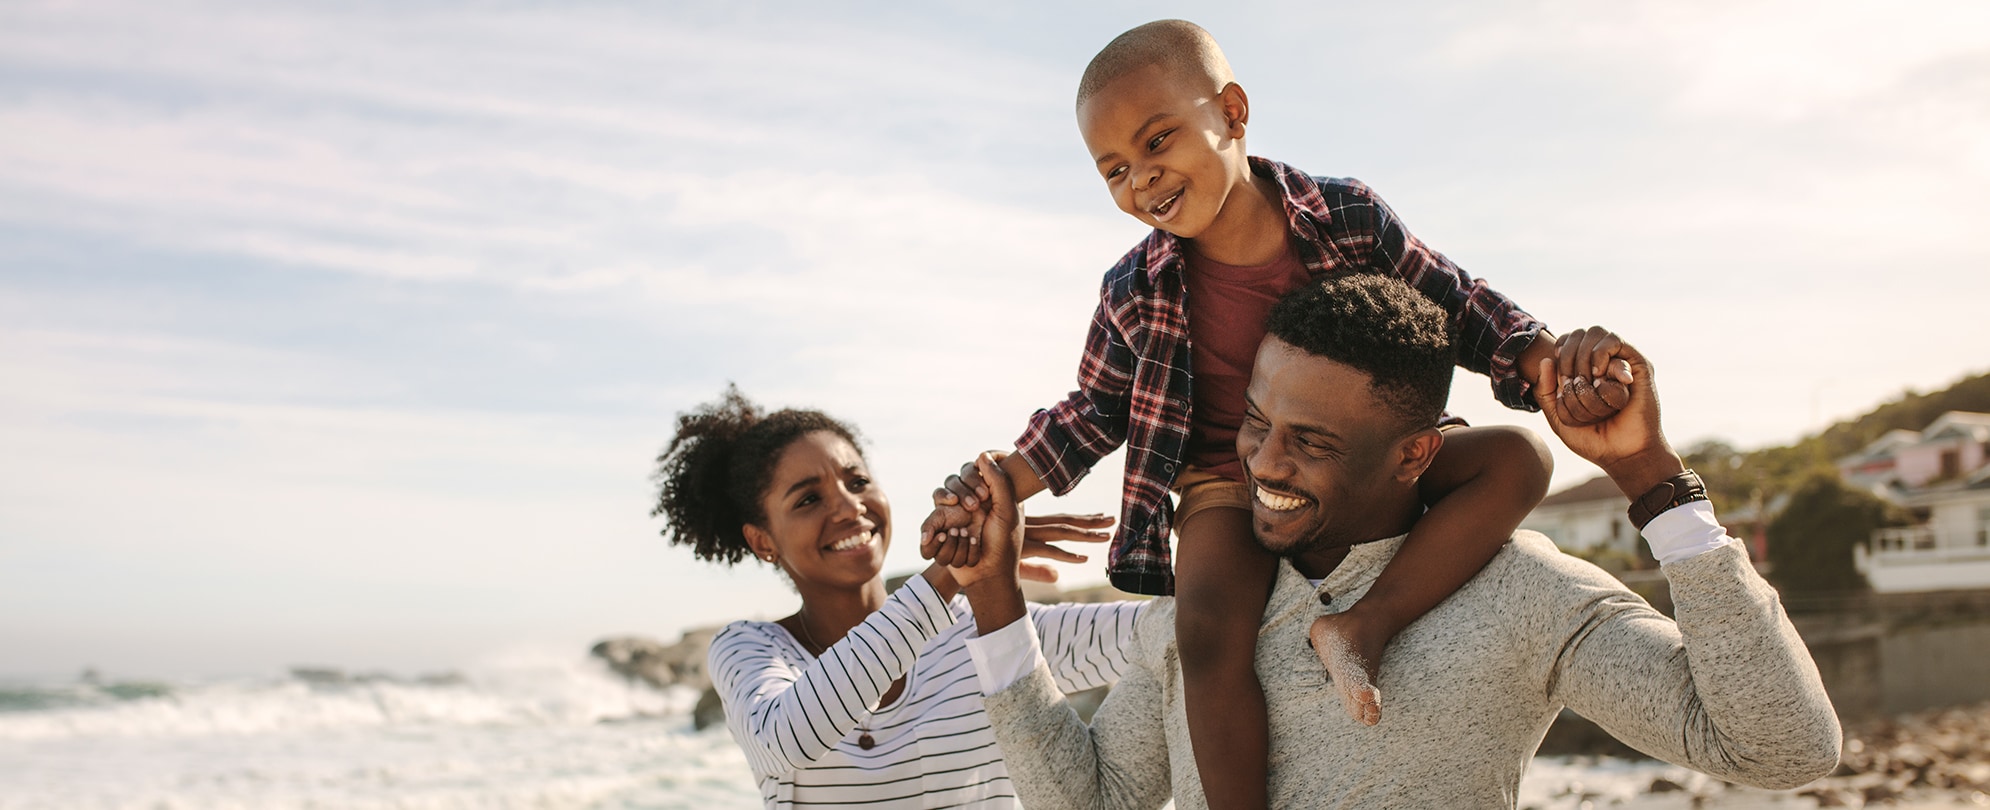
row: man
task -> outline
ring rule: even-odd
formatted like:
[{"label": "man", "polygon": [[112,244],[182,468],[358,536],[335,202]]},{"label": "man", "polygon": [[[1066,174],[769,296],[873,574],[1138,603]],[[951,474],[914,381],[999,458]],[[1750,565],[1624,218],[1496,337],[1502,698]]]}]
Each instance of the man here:
[{"label": "man", "polygon": [[[1551,427],[1573,451],[1602,467],[1634,502],[1634,514],[1671,584],[1678,621],[1665,618],[1603,571],[1563,554],[1539,534],[1522,531],[1474,580],[1395,639],[1378,686],[1390,705],[1378,726],[1363,726],[1342,711],[1307,640],[1314,621],[1359,599],[1419,517],[1416,481],[1444,439],[1432,425],[1448,391],[1452,353],[1439,310],[1394,279],[1357,274],[1309,286],[1278,303],[1254,366],[1238,449],[1254,494],[1252,520],[1258,542],[1284,559],[1260,628],[1256,662],[1271,718],[1270,799],[1278,807],[1512,807],[1522,772],[1560,708],[1571,707],[1643,752],[1726,780],[1772,788],[1793,788],[1835,768],[1841,732],[1813,664],[1770,587],[1753,571],[1739,542],[1727,537],[1662,434],[1651,365],[1607,333],[1577,332],[1564,339],[1604,345],[1631,364],[1633,397],[1621,413],[1597,425],[1574,428],[1548,384],[1540,402]],[[1153,808],[1173,796],[1182,809],[1205,805],[1188,738],[1169,599],[1145,611],[1135,631],[1134,665],[1087,726],[1066,706],[1042,661],[1015,582],[1015,510],[1000,479],[980,565],[955,573],[967,586],[981,637],[969,642],[996,735],[1023,801],[1030,808]]]}]

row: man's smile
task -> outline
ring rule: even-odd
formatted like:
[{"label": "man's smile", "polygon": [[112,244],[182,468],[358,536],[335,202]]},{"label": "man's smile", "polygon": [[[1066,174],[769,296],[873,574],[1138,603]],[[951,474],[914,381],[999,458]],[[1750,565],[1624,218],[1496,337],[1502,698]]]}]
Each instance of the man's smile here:
[{"label": "man's smile", "polygon": [[1262,484],[1254,486],[1254,494],[1257,502],[1274,512],[1285,512],[1294,510],[1306,505],[1311,501],[1302,497],[1280,494],[1267,489]]}]

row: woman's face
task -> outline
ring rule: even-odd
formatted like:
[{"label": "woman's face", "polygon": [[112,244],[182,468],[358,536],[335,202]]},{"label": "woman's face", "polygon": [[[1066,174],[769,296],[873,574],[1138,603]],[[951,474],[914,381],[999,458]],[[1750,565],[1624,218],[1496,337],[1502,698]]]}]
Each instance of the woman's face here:
[{"label": "woman's face", "polygon": [[871,480],[864,458],[849,441],[830,431],[814,431],[797,438],[781,452],[761,501],[766,517],[765,534],[755,546],[765,543],[798,586],[856,587],[866,584],[881,574],[890,535],[889,503],[882,489]]}]

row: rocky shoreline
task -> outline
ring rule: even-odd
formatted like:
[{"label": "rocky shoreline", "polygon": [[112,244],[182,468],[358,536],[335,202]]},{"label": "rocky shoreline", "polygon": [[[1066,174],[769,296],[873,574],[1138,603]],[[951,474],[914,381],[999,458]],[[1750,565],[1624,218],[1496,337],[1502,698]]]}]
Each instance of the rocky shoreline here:
[{"label": "rocky shoreline", "polygon": [[1990,702],[1912,714],[1848,731],[1838,772],[1797,792],[1813,798],[1823,807],[1848,807],[1950,801],[1963,805],[1990,807]]}]

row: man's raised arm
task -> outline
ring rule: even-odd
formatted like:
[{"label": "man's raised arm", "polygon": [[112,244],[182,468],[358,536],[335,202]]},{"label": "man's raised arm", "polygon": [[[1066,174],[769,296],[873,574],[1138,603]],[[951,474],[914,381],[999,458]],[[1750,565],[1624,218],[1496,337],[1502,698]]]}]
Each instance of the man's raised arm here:
[{"label": "man's raised arm", "polygon": [[[1575,453],[1601,466],[1632,502],[1631,512],[1670,583],[1677,626],[1642,609],[1622,611],[1603,604],[1591,606],[1587,620],[1574,622],[1551,677],[1557,699],[1643,752],[1731,781],[1775,789],[1792,788],[1827,775],[1836,766],[1841,739],[1839,725],[1814,664],[1771,587],[1755,572],[1739,542],[1725,534],[1703,492],[1662,434],[1651,365],[1627,344],[1621,355],[1632,365],[1632,400],[1613,418],[1584,428],[1568,425],[1552,384],[1535,388],[1550,426]],[[1544,363],[1542,381],[1555,379]]]},{"label": "man's raised arm", "polygon": [[[990,490],[989,515],[983,526],[981,560],[972,567],[951,569],[973,606],[979,636],[966,641],[984,693],[987,713],[1011,778],[1024,805],[1034,810],[1151,809],[1163,805],[1173,792],[1161,712],[1161,685],[1148,655],[1132,655],[1133,665],[1086,726],[1065,699],[1043,658],[1033,622],[1029,621],[1017,576],[1022,543],[1022,520],[1010,483],[991,456],[985,453],[976,463]],[[1133,649],[1142,647],[1136,628]]]}]

